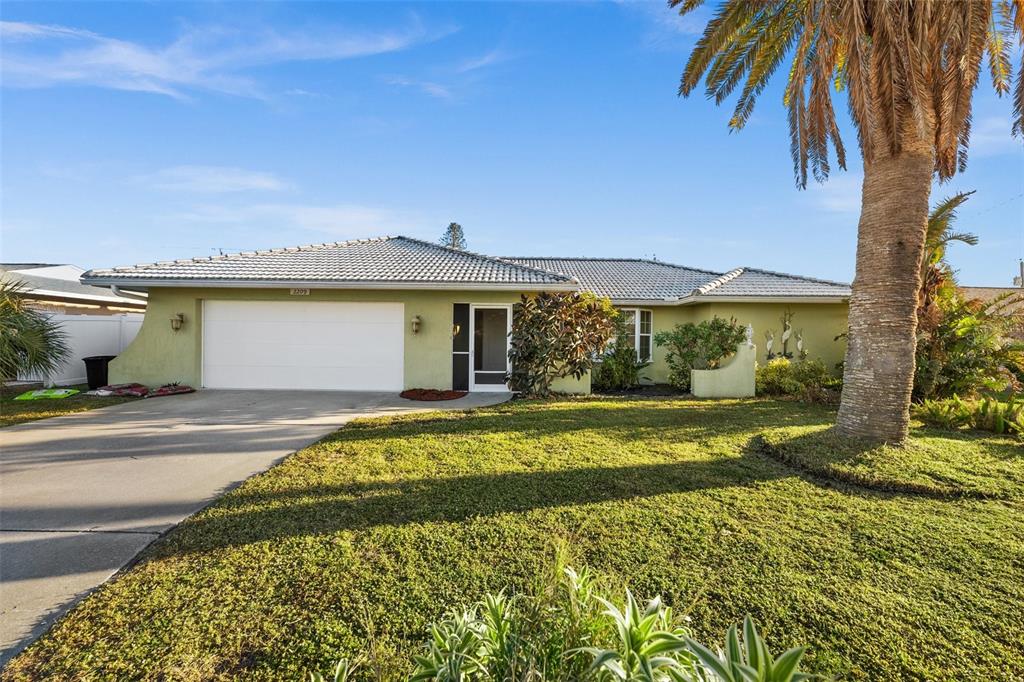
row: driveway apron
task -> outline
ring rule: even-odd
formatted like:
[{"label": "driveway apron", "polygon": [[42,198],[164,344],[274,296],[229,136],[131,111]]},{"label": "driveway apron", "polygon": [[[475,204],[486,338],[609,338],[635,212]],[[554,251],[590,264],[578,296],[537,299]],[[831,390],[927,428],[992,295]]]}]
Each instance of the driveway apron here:
[{"label": "driveway apron", "polygon": [[231,488],[355,418],[439,409],[467,409],[507,401],[509,394],[471,394],[458,400],[439,403],[411,402],[389,393],[282,391],[205,391],[193,394],[145,400],[0,429],[0,666],[47,629],[59,616],[120,569],[157,537]]}]

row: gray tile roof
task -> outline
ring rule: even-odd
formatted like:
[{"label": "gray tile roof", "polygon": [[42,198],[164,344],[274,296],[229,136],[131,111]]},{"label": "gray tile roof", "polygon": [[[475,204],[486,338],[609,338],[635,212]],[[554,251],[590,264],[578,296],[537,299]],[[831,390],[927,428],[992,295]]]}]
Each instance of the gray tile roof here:
[{"label": "gray tile roof", "polygon": [[850,285],[831,281],[811,278],[744,267],[733,270],[710,282],[698,287],[694,294],[698,296],[711,298],[720,297],[825,297],[848,297],[851,293]]},{"label": "gray tile roof", "polygon": [[850,293],[849,285],[749,268],[739,268],[726,274],[644,259],[518,257],[498,258],[446,248],[430,242],[400,236],[357,240],[155,263],[86,272],[81,278],[84,284],[118,284],[123,286],[174,285],[251,286],[282,285],[452,287],[502,287],[526,289],[584,289],[620,302],[670,302],[689,297],[713,298],[738,297],[847,297]]},{"label": "gray tile roof", "polygon": [[506,257],[511,261],[560,273],[578,279],[582,288],[617,301],[668,301],[689,296],[702,297],[773,297],[824,298],[847,297],[851,294],[849,285],[828,281],[750,268],[738,268],[727,273],[712,272],[658,261],[633,259]]},{"label": "gray tile roof", "polygon": [[406,284],[413,286],[438,285],[467,286],[471,285],[567,288],[577,288],[569,277],[479,254],[451,249],[420,240],[398,236],[313,245],[155,263],[86,272],[81,279],[86,283],[121,284],[196,284],[201,283],[242,285],[268,282],[353,285]]},{"label": "gray tile roof", "polygon": [[685,267],[662,262],[642,259],[514,257],[507,257],[506,260],[559,273],[577,279],[583,288],[596,294],[620,301],[662,301],[687,296],[697,287],[718,278],[721,273]]}]

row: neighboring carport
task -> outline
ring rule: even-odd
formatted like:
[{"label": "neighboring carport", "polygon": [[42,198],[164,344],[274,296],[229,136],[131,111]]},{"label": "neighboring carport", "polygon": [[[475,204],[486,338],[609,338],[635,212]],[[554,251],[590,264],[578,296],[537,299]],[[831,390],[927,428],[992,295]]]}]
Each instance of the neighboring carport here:
[{"label": "neighboring carport", "polygon": [[293,391],[206,391],[169,398],[142,400],[108,408],[11,427],[0,431],[0,665],[39,635],[79,599],[106,580],[157,537],[225,491],[355,418],[437,409],[462,409],[495,404],[508,398],[508,394],[474,394],[442,404],[405,401],[393,393]]}]

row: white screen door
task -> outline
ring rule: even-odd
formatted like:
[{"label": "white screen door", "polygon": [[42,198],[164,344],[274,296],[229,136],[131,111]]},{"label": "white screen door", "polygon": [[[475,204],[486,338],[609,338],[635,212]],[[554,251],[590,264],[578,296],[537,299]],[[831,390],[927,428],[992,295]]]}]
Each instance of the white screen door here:
[{"label": "white screen door", "polygon": [[511,329],[511,305],[475,305],[471,306],[470,324],[471,328],[470,367],[470,391],[507,391],[506,377],[510,369],[508,354],[508,345]]}]

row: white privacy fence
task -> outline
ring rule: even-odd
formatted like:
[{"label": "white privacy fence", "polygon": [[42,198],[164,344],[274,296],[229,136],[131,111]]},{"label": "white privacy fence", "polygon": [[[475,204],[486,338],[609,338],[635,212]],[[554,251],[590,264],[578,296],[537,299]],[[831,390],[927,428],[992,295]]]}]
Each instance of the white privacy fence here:
[{"label": "white privacy fence", "polygon": [[126,313],[114,315],[75,315],[57,314],[50,316],[52,320],[59,323],[66,335],[66,339],[70,352],[66,360],[58,371],[48,376],[29,375],[19,376],[20,380],[41,381],[48,386],[81,384],[86,382],[86,372],[82,358],[97,355],[117,355],[129,345],[139,331],[144,317],[143,313]]}]

